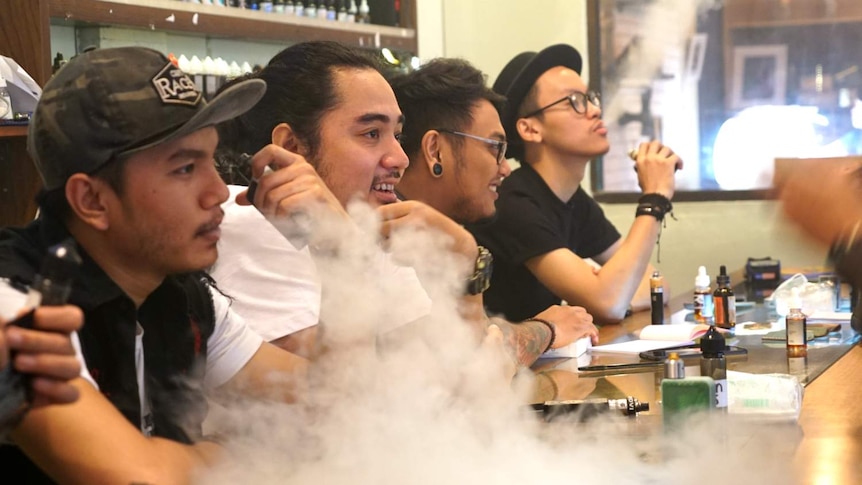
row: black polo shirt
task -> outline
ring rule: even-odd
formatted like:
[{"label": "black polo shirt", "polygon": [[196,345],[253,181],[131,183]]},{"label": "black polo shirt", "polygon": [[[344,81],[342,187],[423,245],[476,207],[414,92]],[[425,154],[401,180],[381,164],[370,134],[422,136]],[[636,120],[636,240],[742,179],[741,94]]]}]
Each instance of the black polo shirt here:
[{"label": "black polo shirt", "polygon": [[503,314],[509,321],[520,321],[536,315],[550,306],[561,303],[562,299],[555,295],[534,277],[524,264],[529,259],[566,247],[582,258],[590,258],[599,255],[620,239],[620,234],[606,217],[598,204],[580,187],[568,202],[561,201],[532,167],[525,163],[501,184],[497,206],[497,216],[488,223],[467,225],[479,244],[489,249],[494,257],[494,267],[491,285],[484,295],[485,304],[490,314]]},{"label": "black polo shirt", "polygon": [[[171,275],[138,307],[80,247],[83,263],[74,281],[69,303],[79,306],[84,314],[84,325],[78,333],[84,358],[89,372],[98,385],[101,393],[137,428],[141,427],[141,410],[135,363],[135,340],[138,322],[144,330],[145,380],[151,409],[152,431],[154,435],[185,443],[194,442],[202,436],[201,426],[207,410],[206,400],[202,390],[208,339],[215,329],[215,316],[212,301],[206,281],[200,274]],[[70,237],[64,225],[51,217],[41,217],[24,228],[7,228],[0,230],[0,278],[7,278],[17,286],[29,286],[41,266],[41,262],[50,247]],[[0,460],[26,477],[21,483],[49,483],[47,479],[16,447],[0,445]]]}]

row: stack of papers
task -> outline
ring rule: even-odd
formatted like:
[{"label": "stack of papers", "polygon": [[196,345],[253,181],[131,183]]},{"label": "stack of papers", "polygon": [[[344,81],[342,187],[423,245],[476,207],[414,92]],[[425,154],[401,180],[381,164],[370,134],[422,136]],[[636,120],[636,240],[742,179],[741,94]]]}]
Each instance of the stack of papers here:
[{"label": "stack of papers", "polygon": [[639,335],[639,339],[619,343],[595,346],[590,350],[594,352],[638,353],[646,351],[676,347],[693,344],[695,340],[707,332],[710,326],[705,324],[681,323],[683,324],[657,325],[650,325],[643,328]]}]

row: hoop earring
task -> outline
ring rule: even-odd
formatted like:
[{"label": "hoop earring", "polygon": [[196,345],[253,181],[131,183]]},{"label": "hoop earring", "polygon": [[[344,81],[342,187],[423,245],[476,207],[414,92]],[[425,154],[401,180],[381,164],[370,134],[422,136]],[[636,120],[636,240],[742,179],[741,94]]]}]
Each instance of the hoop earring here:
[{"label": "hoop earring", "polygon": [[435,162],[432,166],[432,172],[435,177],[439,177],[442,175],[443,171],[443,167],[441,163],[439,162]]}]

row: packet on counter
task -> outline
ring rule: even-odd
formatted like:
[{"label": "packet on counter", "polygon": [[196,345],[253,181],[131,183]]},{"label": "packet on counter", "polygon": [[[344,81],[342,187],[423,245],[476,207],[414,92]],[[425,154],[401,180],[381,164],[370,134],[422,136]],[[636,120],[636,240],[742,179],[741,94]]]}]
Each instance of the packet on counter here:
[{"label": "packet on counter", "polygon": [[804,388],[795,376],[787,374],[753,374],[735,371],[727,371],[728,389],[728,412],[735,415],[750,416],[769,420],[794,422],[798,420],[801,410]]}]

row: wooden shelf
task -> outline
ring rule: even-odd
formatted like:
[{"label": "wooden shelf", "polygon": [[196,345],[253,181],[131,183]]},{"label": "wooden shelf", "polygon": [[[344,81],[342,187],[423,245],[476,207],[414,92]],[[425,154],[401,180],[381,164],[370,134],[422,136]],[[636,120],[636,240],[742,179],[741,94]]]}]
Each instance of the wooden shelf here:
[{"label": "wooden shelf", "polygon": [[180,2],[172,0],[150,0],[146,2],[127,0],[47,0],[48,12],[52,25],[112,25],[152,30],[198,34],[203,36],[249,40],[285,41],[334,40],[345,44],[371,48],[387,48],[411,52],[418,51],[415,29],[367,24],[347,23],[209,5]]},{"label": "wooden shelf", "polygon": [[0,125],[0,138],[17,137],[26,137],[28,132],[28,125]]},{"label": "wooden shelf", "polygon": [[[416,0],[401,0],[401,28],[369,24],[342,23],[324,20],[167,0],[0,0],[0,54],[13,58],[42,87],[52,75],[51,25],[83,26],[110,26],[183,33],[209,38],[221,38],[290,44],[310,40],[330,40],[366,48],[382,48],[417,53]],[[26,127],[0,127],[0,227],[9,224],[21,224],[32,219],[36,209],[33,198],[41,185],[41,180],[26,152]]]}]

